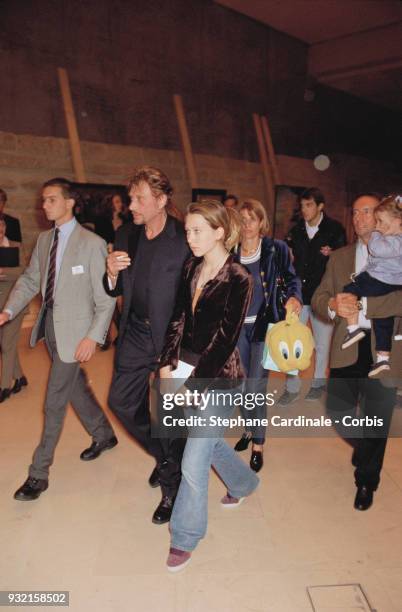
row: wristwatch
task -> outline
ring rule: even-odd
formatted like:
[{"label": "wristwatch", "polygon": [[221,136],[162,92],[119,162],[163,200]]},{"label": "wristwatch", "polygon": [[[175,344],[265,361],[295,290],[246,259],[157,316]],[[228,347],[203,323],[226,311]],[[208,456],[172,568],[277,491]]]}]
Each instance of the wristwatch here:
[{"label": "wristwatch", "polygon": [[356,305],[357,305],[357,309],[360,311],[364,310],[363,309],[363,303],[361,299],[359,300],[357,300]]}]

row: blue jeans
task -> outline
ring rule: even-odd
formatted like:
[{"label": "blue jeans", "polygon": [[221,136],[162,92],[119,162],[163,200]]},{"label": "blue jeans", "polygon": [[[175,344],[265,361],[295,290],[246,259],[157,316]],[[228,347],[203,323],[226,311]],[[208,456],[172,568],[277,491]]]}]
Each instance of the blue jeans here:
[{"label": "blue jeans", "polygon": [[[244,386],[244,393],[266,393],[268,373],[268,371],[263,368],[262,364],[264,349],[264,342],[251,341],[254,329],[254,323],[250,324],[243,324],[237,345],[239,349],[241,360],[247,376]],[[240,411],[244,418],[256,418],[261,419],[266,418],[267,410],[265,403],[263,406],[255,406],[252,410],[248,410],[241,406]],[[261,426],[247,428],[247,433],[251,432],[252,440],[255,444],[264,444],[265,440],[266,427]]]},{"label": "blue jeans", "polygon": [[[195,432],[191,430],[187,441],[182,461],[182,479],[175,502],[170,522],[171,542],[172,547],[189,552],[195,549],[198,543],[205,535],[207,529],[208,507],[208,489],[210,469],[212,465],[224,483],[230,495],[237,498],[248,496],[255,490],[260,480],[251,469],[240,459],[238,454],[222,439],[224,430],[211,430],[211,434],[217,437],[195,437]],[[209,406],[203,411],[195,411],[199,415],[208,419],[208,415],[213,414],[226,418],[230,417],[233,411],[232,406],[216,407]]]}]

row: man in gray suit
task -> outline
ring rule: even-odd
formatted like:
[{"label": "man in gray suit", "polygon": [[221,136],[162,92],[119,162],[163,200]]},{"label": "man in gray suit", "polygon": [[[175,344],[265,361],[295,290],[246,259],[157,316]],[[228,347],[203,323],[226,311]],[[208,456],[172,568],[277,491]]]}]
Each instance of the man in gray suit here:
[{"label": "man in gray suit", "polygon": [[39,235],[29,266],[15,285],[0,316],[0,325],[4,325],[24,308],[37,293],[41,292],[43,301],[37,320],[33,328],[30,345],[34,346],[44,336],[52,362],[46,395],[44,427],[40,444],[35,451],[27,480],[15,493],[14,498],[22,501],[35,499],[48,488],[49,468],[53,461],[54,453],[63,425],[67,404],[71,402],[81,421],[93,440],[92,445],[81,454],[81,460],[92,460],[99,456],[103,451],[116,445],[117,441],[112,428],[87,383],[86,376],[79,363],[87,362],[95,353],[96,345],[104,343],[116,300],[105,294],[102,284],[102,276],[105,266],[106,246],[103,240],[80,226],[73,215],[75,197],[69,182],[64,179],[52,179],[44,184],[42,194],[43,208],[48,220],[55,223],[54,228]]}]

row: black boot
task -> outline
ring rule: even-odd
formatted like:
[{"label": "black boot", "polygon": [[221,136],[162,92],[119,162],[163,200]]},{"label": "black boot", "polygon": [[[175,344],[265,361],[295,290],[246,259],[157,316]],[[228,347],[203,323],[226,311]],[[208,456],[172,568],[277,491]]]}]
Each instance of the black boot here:
[{"label": "black boot", "polygon": [[158,466],[155,466],[148,480],[150,487],[154,488],[158,487],[160,483],[159,479],[159,475]]},{"label": "black boot", "polygon": [[23,386],[27,386],[28,384],[27,378],[25,376],[19,377],[21,378],[16,379],[14,385],[11,390],[12,393],[15,394],[21,391],[21,390]]},{"label": "black boot", "polygon": [[247,449],[252,439],[250,434],[248,433],[244,433],[240,439],[236,444],[234,448],[235,451],[240,452],[241,452]]},{"label": "black boot", "polygon": [[167,496],[163,496],[161,501],[155,511],[152,518],[152,523],[160,525],[169,522],[172,513],[174,502],[174,498]]},{"label": "black boot", "polygon": [[263,455],[262,451],[257,451],[253,450],[251,456],[250,463],[250,467],[253,471],[258,472],[260,471],[263,466]]},{"label": "black boot", "polygon": [[12,391],[8,388],[4,388],[6,389],[0,389],[0,403],[4,402],[4,401],[10,397]]}]

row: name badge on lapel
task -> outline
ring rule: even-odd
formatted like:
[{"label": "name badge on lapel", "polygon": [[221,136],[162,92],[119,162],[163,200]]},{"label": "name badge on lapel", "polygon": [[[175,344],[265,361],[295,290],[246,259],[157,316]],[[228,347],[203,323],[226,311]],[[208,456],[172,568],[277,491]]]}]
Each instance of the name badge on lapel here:
[{"label": "name badge on lapel", "polygon": [[84,272],[84,267],[81,265],[77,265],[79,266],[73,266],[72,269],[72,274],[74,275],[83,274]]}]

